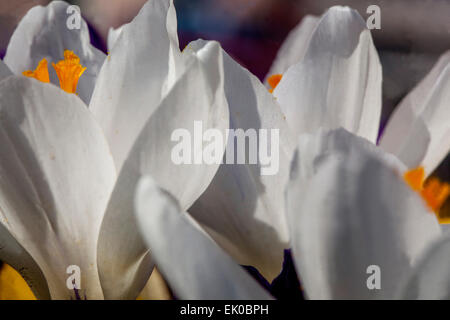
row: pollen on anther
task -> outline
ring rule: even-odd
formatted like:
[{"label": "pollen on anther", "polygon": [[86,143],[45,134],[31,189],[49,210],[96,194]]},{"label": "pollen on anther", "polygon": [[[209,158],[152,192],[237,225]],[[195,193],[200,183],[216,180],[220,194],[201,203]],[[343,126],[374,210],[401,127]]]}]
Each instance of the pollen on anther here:
[{"label": "pollen on anther", "polygon": [[425,172],[423,167],[420,167],[409,171],[404,174],[404,179],[410,187],[420,195],[426,203],[427,207],[435,213],[438,219],[441,224],[445,224],[450,223],[450,218],[442,216],[441,208],[450,194],[450,184],[441,181],[435,177],[428,178],[425,182]]},{"label": "pollen on anther", "polygon": [[271,88],[269,91],[270,93],[274,93],[273,92],[278,85],[282,78],[282,75],[280,74],[273,74],[275,75],[271,75],[267,80],[268,83]]},{"label": "pollen on anther", "polygon": [[44,57],[39,63],[35,70],[27,70],[22,73],[24,76],[36,79],[42,82],[48,83],[50,82],[48,68],[48,63],[47,61]]}]

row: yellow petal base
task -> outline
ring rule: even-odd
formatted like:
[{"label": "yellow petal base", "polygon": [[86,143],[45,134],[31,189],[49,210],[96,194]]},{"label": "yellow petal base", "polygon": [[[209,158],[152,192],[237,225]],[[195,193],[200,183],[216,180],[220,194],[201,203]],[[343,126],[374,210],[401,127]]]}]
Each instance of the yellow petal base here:
[{"label": "yellow petal base", "polygon": [[17,271],[10,266],[6,264],[2,264],[0,267],[0,300],[36,300],[35,296],[25,281],[20,275]]}]

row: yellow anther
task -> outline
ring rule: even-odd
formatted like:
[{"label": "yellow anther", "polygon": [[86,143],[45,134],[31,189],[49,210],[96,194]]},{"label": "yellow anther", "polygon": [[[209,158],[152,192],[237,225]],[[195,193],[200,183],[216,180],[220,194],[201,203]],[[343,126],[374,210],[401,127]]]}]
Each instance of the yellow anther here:
[{"label": "yellow anther", "polygon": [[75,93],[79,79],[82,75],[86,69],[80,63],[80,59],[73,51],[65,50],[64,53],[64,60],[62,60],[57,63],[52,63],[60,82],[60,88],[69,93]]},{"label": "yellow anther", "polygon": [[35,296],[25,281],[16,270],[15,270],[10,266],[6,264],[0,265],[0,300],[36,300]]},{"label": "yellow anther", "polygon": [[267,79],[269,86],[272,88],[268,90],[270,93],[274,93],[273,92],[278,85],[282,78],[282,75],[280,74],[276,74],[271,76]]},{"label": "yellow anther", "polygon": [[48,83],[50,82],[48,68],[48,63],[46,59],[44,57],[39,63],[35,70],[29,70],[25,71],[22,73],[24,76],[34,78],[42,82]]},{"label": "yellow anther", "polygon": [[418,168],[407,171],[404,175],[405,180],[411,188],[415,191],[420,191],[422,190],[425,176],[425,172],[423,167],[418,167]]},{"label": "yellow anther", "polygon": [[447,183],[440,182],[437,178],[433,177],[428,179],[424,186],[424,188],[421,193],[423,198],[425,199],[428,205],[434,212],[438,213],[440,209],[450,194],[450,185]]},{"label": "yellow anther", "polygon": [[441,224],[445,224],[450,223],[450,217],[444,217],[443,212],[439,211],[450,194],[450,184],[443,182],[441,182],[438,178],[434,177],[429,178],[425,183],[424,180],[425,174],[423,166],[409,171],[404,174],[404,179],[413,190],[419,193],[426,203],[429,208],[434,211],[438,219]]}]

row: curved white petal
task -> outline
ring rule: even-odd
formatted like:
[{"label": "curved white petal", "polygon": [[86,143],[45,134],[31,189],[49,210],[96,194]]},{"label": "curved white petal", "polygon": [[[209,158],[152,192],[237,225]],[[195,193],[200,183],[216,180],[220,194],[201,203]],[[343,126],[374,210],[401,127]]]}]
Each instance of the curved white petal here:
[{"label": "curved white petal", "polygon": [[125,24],[115,29],[111,27],[108,31],[107,42],[108,53],[109,52],[111,52],[114,46],[117,41],[123,30],[126,26],[128,24]]},{"label": "curved white petal", "polygon": [[136,209],[136,215],[141,233],[157,264],[177,296],[182,299],[271,299],[270,295],[241,267],[224,252],[188,218],[188,214],[183,212],[175,198],[165,191],[159,188],[151,177],[143,177],[137,187],[135,203]]},{"label": "curved white petal", "polygon": [[381,108],[381,67],[377,53],[372,41],[371,34],[362,18],[357,12],[346,7],[332,7],[320,20],[313,34],[304,58],[301,62],[291,67],[284,75],[274,92],[291,128],[296,135],[303,133],[312,133],[321,127],[328,129],[344,128],[375,143],[377,138]]},{"label": "curved white petal", "polygon": [[146,3],[133,21],[124,27],[118,40],[112,49],[100,73],[90,106],[90,108],[104,130],[111,147],[112,153],[119,172],[136,139],[152,113],[156,110],[165,94],[173,85],[183,68],[184,64],[178,62],[180,54],[178,44],[176,15],[172,0],[153,0]]},{"label": "curved white petal", "polygon": [[5,78],[11,75],[12,75],[12,73],[9,69],[7,65],[0,59],[0,81]]},{"label": "curved white petal", "polygon": [[306,15],[295,28],[291,30],[280,48],[267,76],[284,73],[293,65],[298,63],[303,59],[314,31],[318,23],[320,18],[312,15]]},{"label": "curved white petal", "polygon": [[[220,131],[224,137],[229,124],[229,115],[224,93],[221,49],[217,43],[211,42],[195,55],[189,53],[192,59],[186,71],[148,120],[136,141],[121,171],[103,222],[99,243],[99,265],[102,284],[106,298],[135,298],[143,288],[151,271],[151,262],[145,246],[137,232],[137,227],[133,215],[133,193],[139,178],[144,174],[151,174],[165,190],[169,190],[180,202],[185,211],[205,190],[216,173],[219,164],[174,164],[171,152],[178,142],[171,141],[173,132],[178,129],[185,130],[193,140],[200,138],[195,132],[195,122],[201,122],[204,131],[213,128]],[[192,155],[199,152],[194,141],[189,148]],[[119,273],[121,279],[116,279]]]},{"label": "curved white petal", "polygon": [[405,287],[401,291],[400,298],[410,300],[414,299],[439,300],[450,300],[450,233],[446,233],[442,238],[427,249],[415,267]]},{"label": "curved white petal", "polygon": [[50,294],[48,288],[47,282],[41,270],[35,261],[29,254],[11,234],[5,226],[0,222],[0,260],[7,263],[20,273],[23,279],[25,280],[37,299],[42,300],[50,299]]},{"label": "curved white petal", "polygon": [[[302,154],[309,153],[302,148],[309,143],[301,142],[293,163],[290,183],[287,190],[288,217],[295,262],[300,279],[308,297],[312,299],[388,299],[393,298],[402,281],[423,249],[439,236],[441,231],[435,215],[427,211],[421,198],[409,188],[395,169],[372,150],[371,143],[346,132],[346,139],[353,141],[349,149],[347,140],[340,143],[344,147],[331,143],[332,148],[324,148],[312,160],[314,170],[305,175]],[[374,271],[367,269],[372,266],[380,267],[381,289],[369,290],[367,283],[372,283],[370,277]],[[331,139],[338,140],[334,135],[339,134],[344,138],[343,132],[330,132]]]},{"label": "curved white petal", "polygon": [[[188,211],[221,246],[241,264],[254,266],[269,279],[276,277],[281,270],[283,259],[283,251],[287,244],[289,236],[284,213],[284,188],[288,178],[289,163],[294,147],[285,118],[273,97],[256,77],[236,63],[231,57],[224,52],[225,89],[230,111],[230,129],[257,130],[259,151],[266,144],[272,151],[272,171],[262,175],[263,170],[269,171],[266,164],[226,164],[226,156],[210,186],[194,205]],[[198,41],[187,46],[195,51],[204,45],[204,41]],[[279,130],[279,144],[271,141],[272,130]],[[267,142],[260,139],[260,128],[267,133]],[[228,149],[234,147],[229,145]]]},{"label": "curved white petal", "polygon": [[24,70],[34,70],[42,59],[46,58],[48,62],[50,78],[51,82],[59,87],[59,81],[55,71],[51,65],[52,62],[56,63],[64,58],[63,54],[65,50],[72,50],[80,59],[80,63],[87,68],[78,83],[77,89],[77,93],[87,106],[89,103],[96,80],[101,67],[105,59],[105,55],[90,44],[90,39],[88,27],[85,21],[81,19],[80,29],[69,29],[67,25],[68,19],[74,14],[72,10],[68,13],[69,4],[62,1],[53,1],[45,7],[39,6],[32,7],[22,19],[11,37],[5,56],[5,62],[16,75],[21,75]]},{"label": "curved white petal", "polygon": [[298,146],[296,154],[296,160],[299,165],[298,172],[302,175],[302,179],[310,179],[318,172],[318,168],[321,164],[320,160],[325,156],[335,153],[351,154],[355,153],[366,152],[375,157],[389,166],[399,174],[397,175],[402,175],[408,168],[394,156],[384,151],[368,141],[364,139],[356,137],[344,129],[340,128],[335,130],[320,130],[314,134],[302,134],[298,140]]},{"label": "curved white petal", "polygon": [[81,268],[81,296],[86,295],[90,299],[103,298],[99,281],[96,263],[96,246],[102,217],[115,180],[115,169],[106,141],[100,128],[82,102],[78,97],[66,93],[52,85],[41,83],[36,80],[23,77],[10,77],[0,83],[0,168],[0,220],[13,236],[34,259],[44,274],[53,299],[68,299],[74,296],[74,292],[66,287],[66,280],[69,276],[66,272],[67,266],[76,265]]},{"label": "curved white petal", "polygon": [[396,108],[387,125],[380,142],[380,146],[387,151],[397,155],[406,164],[411,167],[424,166],[427,174],[431,173],[447,155],[450,150],[450,109],[450,51],[443,55],[429,73],[402,101]]}]

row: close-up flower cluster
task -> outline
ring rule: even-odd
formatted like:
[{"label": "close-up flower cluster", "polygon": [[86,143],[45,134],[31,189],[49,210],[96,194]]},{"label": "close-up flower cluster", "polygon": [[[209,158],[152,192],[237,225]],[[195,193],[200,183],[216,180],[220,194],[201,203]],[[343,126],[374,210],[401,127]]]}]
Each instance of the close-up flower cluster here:
[{"label": "close-up flower cluster", "polygon": [[[87,4],[58,1],[29,5],[8,36],[0,66],[0,300],[93,300],[180,299],[184,300],[361,299],[450,299],[450,177],[448,173],[450,144],[450,52],[442,50],[431,63],[420,54],[403,55],[377,44],[383,29],[383,6],[371,5],[367,17],[351,7],[329,4],[315,15],[305,14],[282,40],[262,73],[264,50],[254,49],[254,65],[237,48],[250,46],[245,40],[208,37],[188,42],[195,33],[186,31],[184,0],[147,0],[135,9],[130,1],[130,19],[113,28]],[[244,6],[228,0],[226,7],[243,6],[232,18],[242,21],[270,6],[273,1],[250,1]],[[407,73],[398,73],[398,66],[413,56],[420,77],[412,86]],[[7,23],[0,4],[0,26]]]}]

